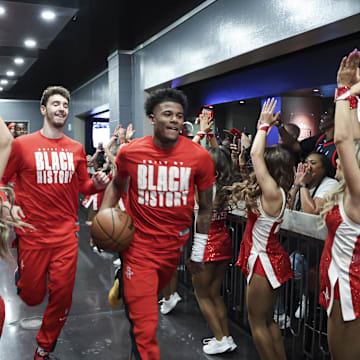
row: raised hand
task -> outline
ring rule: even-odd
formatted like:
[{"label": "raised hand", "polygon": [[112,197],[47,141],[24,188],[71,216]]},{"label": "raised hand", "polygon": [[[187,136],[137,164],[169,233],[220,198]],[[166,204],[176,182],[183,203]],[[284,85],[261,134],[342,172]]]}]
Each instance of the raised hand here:
[{"label": "raised hand", "polygon": [[340,64],[337,75],[337,81],[338,87],[346,86],[351,87],[360,81],[359,65],[360,61],[360,52],[355,48],[348,56],[343,57]]},{"label": "raised hand", "polygon": [[213,123],[209,116],[209,111],[203,109],[202,113],[199,115],[200,125],[200,131],[203,131],[207,133],[212,129]]},{"label": "raised hand", "polygon": [[268,98],[263,105],[263,106],[258,123],[258,129],[262,124],[266,124],[270,126],[276,125],[274,124],[278,121],[279,121],[280,116],[280,112],[274,114],[275,109],[278,101],[273,98]]},{"label": "raised hand", "polygon": [[126,132],[126,134],[125,139],[126,137],[126,142],[130,142],[132,139],[135,133],[135,129],[134,131],[133,126],[131,122],[127,127]]},{"label": "raised hand", "polygon": [[121,143],[126,142],[126,129],[122,128],[121,124],[117,132],[118,137]]},{"label": "raised hand", "polygon": [[122,126],[120,123],[119,125],[117,125],[114,131],[113,137],[114,135],[114,137],[118,137],[119,134],[118,133],[120,129]]},{"label": "raised hand", "polygon": [[251,141],[252,139],[251,134],[247,135],[243,132],[241,134],[241,147],[245,147],[245,149],[248,149],[251,145]]}]

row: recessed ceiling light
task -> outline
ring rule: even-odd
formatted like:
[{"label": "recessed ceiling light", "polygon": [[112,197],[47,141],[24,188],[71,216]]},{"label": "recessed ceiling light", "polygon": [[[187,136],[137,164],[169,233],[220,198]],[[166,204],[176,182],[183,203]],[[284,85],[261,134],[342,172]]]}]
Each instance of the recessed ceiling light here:
[{"label": "recessed ceiling light", "polygon": [[242,100],[238,102],[241,104],[244,104],[245,102],[246,101]]},{"label": "recessed ceiling light", "polygon": [[15,72],[11,70],[10,70],[6,72],[6,75],[10,77],[14,76],[15,74]]},{"label": "recessed ceiling light", "polygon": [[3,87],[0,87],[0,91],[3,91]]},{"label": "recessed ceiling light", "polygon": [[6,12],[5,8],[1,6],[0,7],[0,15],[4,15]]},{"label": "recessed ceiling light", "polygon": [[24,42],[24,43],[26,47],[30,47],[31,48],[36,46],[36,41],[32,39],[26,39]]},{"label": "recessed ceiling light", "polygon": [[24,59],[20,57],[18,57],[14,59],[14,63],[18,65],[22,65],[24,63]]},{"label": "recessed ceiling light", "polygon": [[318,88],[314,88],[313,91],[314,92],[319,92],[320,90]]},{"label": "recessed ceiling light", "polygon": [[46,10],[41,13],[41,17],[45,20],[49,21],[54,20],[56,16],[54,12],[49,10]]},{"label": "recessed ceiling light", "polygon": [[3,78],[0,82],[0,84],[5,85],[7,85],[8,84],[8,80],[4,79]]}]

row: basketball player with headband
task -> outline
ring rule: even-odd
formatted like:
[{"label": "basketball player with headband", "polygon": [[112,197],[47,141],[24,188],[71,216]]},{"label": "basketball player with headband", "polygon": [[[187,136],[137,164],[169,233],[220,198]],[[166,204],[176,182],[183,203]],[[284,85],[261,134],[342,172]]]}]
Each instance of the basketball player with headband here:
[{"label": "basketball player with headband", "polygon": [[29,307],[41,304],[49,288],[49,300],[37,338],[38,346],[34,354],[34,360],[44,359],[49,360],[53,358],[50,353],[54,348],[61,330],[65,323],[70,310],[76,270],[78,241],[75,233],[79,229],[76,225],[78,204],[78,191],[85,195],[100,191],[105,188],[109,181],[108,177],[103,173],[95,173],[91,180],[88,174],[85,152],[81,144],[64,135],[63,130],[68,116],[70,95],[67,89],[59,86],[46,88],[42,96],[40,110],[44,118],[43,129],[32,134],[20,136],[14,140],[10,157],[2,179],[3,186],[16,175],[16,203],[11,214],[18,220],[24,219],[36,229],[18,230],[18,269],[16,273],[16,281],[19,296]]},{"label": "basketball player with headband", "polygon": [[115,206],[129,179],[126,206],[126,210],[132,218],[136,229],[134,238],[128,249],[122,251],[123,269],[120,278],[122,295],[131,325],[130,329],[133,346],[132,350],[138,360],[159,360],[160,356],[156,336],[156,331],[158,320],[158,294],[170,281],[182,252],[182,248],[189,238],[194,206],[194,191],[196,185],[199,195],[199,212],[191,257],[187,262],[188,269],[193,275],[203,270],[203,256],[212,214],[212,185],[215,180],[214,164],[208,152],[198,144],[183,136],[179,136],[184,122],[184,113],[187,107],[187,99],[181,91],[174,89],[160,89],[151,94],[145,104],[145,110],[154,128],[153,135],[137,139],[121,147],[116,157],[117,173],[105,192],[101,210]]}]

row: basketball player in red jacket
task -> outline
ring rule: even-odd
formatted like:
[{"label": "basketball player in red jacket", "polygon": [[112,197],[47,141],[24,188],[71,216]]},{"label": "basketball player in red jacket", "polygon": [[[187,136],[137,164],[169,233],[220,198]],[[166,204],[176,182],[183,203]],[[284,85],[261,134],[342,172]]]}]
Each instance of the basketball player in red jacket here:
[{"label": "basketball player in red jacket", "polygon": [[159,350],[156,338],[156,331],[158,320],[157,296],[170,281],[182,252],[182,248],[190,234],[194,201],[194,189],[197,185],[199,196],[199,214],[191,257],[187,264],[189,271],[194,274],[203,270],[203,256],[212,214],[212,185],[215,180],[214,164],[208,152],[198,144],[183,136],[179,136],[184,120],[184,112],[187,106],[187,99],[181,91],[173,89],[160,89],[151,94],[144,107],[154,129],[153,135],[134,140],[128,144],[122,146],[116,157],[117,173],[105,192],[103,202],[100,210],[114,206],[122,194],[128,179],[126,210],[133,219],[136,229],[134,238],[129,248],[122,252],[123,270],[120,280],[122,284],[123,298],[131,325],[131,337],[134,341],[133,349],[136,359],[149,360],[160,360]]},{"label": "basketball player in red jacket", "polygon": [[52,359],[50,353],[55,346],[57,339],[69,313],[72,301],[72,293],[75,280],[78,241],[76,236],[77,226],[78,193],[91,194],[104,189],[109,181],[108,177],[103,173],[96,173],[91,180],[88,174],[85,152],[81,144],[64,135],[63,130],[67,119],[70,94],[64,87],[54,86],[46,89],[42,95],[40,111],[44,118],[43,128],[35,133],[18,137],[14,141],[10,158],[1,182],[6,185],[15,175],[16,179],[15,191],[16,199],[13,214],[16,219],[24,219],[36,229],[28,229],[24,232],[18,230],[18,270],[16,274],[16,281],[19,296],[26,304],[33,306],[41,304],[49,288],[49,300],[37,338],[38,346],[34,354],[34,359]]}]

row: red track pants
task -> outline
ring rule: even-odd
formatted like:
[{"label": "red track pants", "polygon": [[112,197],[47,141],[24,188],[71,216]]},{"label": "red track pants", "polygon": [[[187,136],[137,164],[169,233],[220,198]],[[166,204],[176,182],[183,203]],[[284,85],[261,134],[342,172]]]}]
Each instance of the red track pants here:
[{"label": "red track pants", "polygon": [[133,351],[137,359],[146,360],[160,360],[159,348],[156,338],[156,332],[158,321],[158,295],[161,291],[170,281],[177,266],[181,253],[176,252],[173,254],[164,256],[159,254],[156,258],[149,258],[147,254],[142,253],[137,256],[123,254],[123,280],[124,302],[126,306],[127,314],[131,324],[130,334],[133,341]]},{"label": "red track pants", "polygon": [[26,250],[21,248],[21,239],[20,237],[18,254],[19,274],[19,279],[17,284],[19,295],[24,302],[30,306],[35,306],[41,303],[44,299],[49,288],[48,304],[43,318],[42,325],[37,336],[37,344],[46,351],[51,351],[55,345],[60,332],[64,325],[72,303],[72,295],[75,279],[78,247],[77,240],[73,244],[62,247],[43,249]]}]

